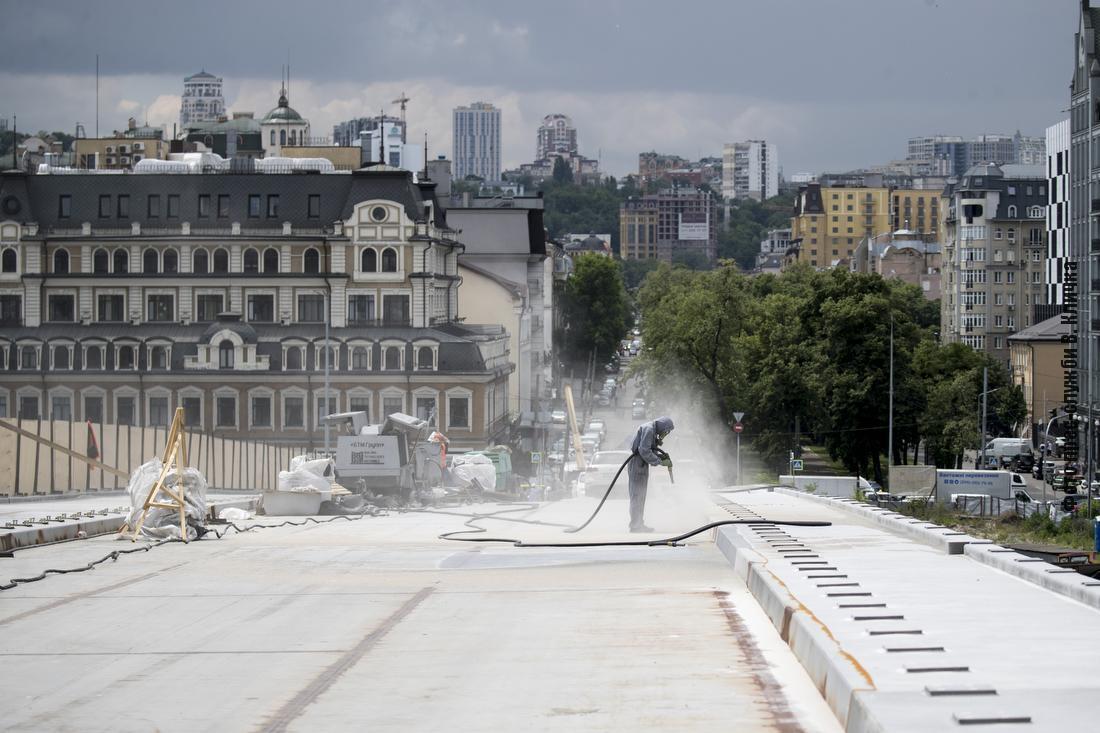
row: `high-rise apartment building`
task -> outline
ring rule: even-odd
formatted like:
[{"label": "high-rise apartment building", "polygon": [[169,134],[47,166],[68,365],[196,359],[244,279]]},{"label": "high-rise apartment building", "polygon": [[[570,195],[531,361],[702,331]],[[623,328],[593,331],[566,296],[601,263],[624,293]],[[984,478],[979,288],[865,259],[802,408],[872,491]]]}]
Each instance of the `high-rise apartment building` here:
[{"label": "high-rise apartment building", "polygon": [[469,176],[475,176],[488,181],[500,181],[501,165],[501,114],[499,109],[489,103],[476,102],[468,106],[455,108],[453,112],[453,155],[456,179],[461,180]]},{"label": "high-rise apartment building", "polygon": [[184,90],[181,98],[180,119],[180,127],[184,130],[190,127],[196,127],[206,123],[217,122],[226,115],[225,104],[222,90],[223,80],[203,70],[184,79]]},{"label": "high-rise apartment building", "polygon": [[1071,219],[1070,206],[1070,185],[1071,181],[1070,162],[1070,120],[1066,119],[1046,129],[1046,171],[1048,196],[1046,209],[1048,246],[1044,282],[1046,290],[1044,304],[1058,306],[1064,304],[1063,293],[1064,275],[1070,255],[1069,240]]},{"label": "high-rise apartment building", "polygon": [[1033,325],[1033,307],[1042,301],[1046,248],[1047,181],[1043,166],[997,165],[985,164],[972,167],[957,183],[949,184],[945,191],[942,271],[941,276],[941,337],[944,343],[961,342],[1001,360],[1007,365],[1009,357],[1008,336]]},{"label": "high-rise apartment building", "polygon": [[551,153],[567,153],[578,157],[577,130],[568,116],[556,113],[545,116],[542,123],[537,132],[535,162],[547,159]]},{"label": "high-rise apartment building", "polygon": [[906,161],[924,161],[930,165],[935,164],[936,172],[951,176],[960,176],[971,167],[982,163],[1039,165],[1045,163],[1045,138],[1040,136],[1032,137],[1022,135],[1018,130],[1014,135],[984,134],[968,140],[958,136],[937,135],[909,138]]},{"label": "high-rise apartment building", "polygon": [[620,251],[623,259],[658,259],[665,262],[672,262],[693,252],[712,264],[717,260],[716,203],[709,193],[679,189],[661,192],[626,201],[620,208]]},{"label": "high-rise apartment building", "polygon": [[725,199],[750,198],[758,201],[778,195],[779,168],[776,146],[760,139],[741,142],[725,144],[723,148],[722,177],[722,194]]}]

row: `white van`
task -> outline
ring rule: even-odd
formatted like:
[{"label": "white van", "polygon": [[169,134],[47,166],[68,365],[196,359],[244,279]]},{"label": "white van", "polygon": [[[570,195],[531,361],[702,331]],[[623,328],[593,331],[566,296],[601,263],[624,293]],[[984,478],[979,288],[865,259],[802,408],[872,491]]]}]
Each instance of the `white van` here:
[{"label": "white van", "polygon": [[1019,438],[994,438],[985,446],[985,453],[987,457],[992,456],[999,458],[1003,456],[1011,457],[1019,455],[1031,453],[1031,443],[1029,439]]}]

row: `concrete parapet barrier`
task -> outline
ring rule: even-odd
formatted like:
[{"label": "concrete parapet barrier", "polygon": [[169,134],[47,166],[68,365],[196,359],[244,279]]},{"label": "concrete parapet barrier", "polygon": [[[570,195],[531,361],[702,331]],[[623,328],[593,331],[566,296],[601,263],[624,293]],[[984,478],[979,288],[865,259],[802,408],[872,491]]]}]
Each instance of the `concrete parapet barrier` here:
[{"label": "concrete parapet barrier", "polygon": [[841,648],[838,641],[816,615],[794,596],[784,582],[770,570],[764,557],[751,548],[751,541],[743,535],[741,528],[727,527],[718,530],[717,545],[742,578],[783,639],[791,648],[841,723],[847,720],[852,694],[858,690],[874,690],[873,681],[856,659]]},{"label": "concrete parapet barrier", "polygon": [[944,552],[950,555],[963,554],[965,547],[971,544],[989,544],[989,540],[978,538],[927,522],[919,522],[910,517],[888,510],[854,501],[846,501],[826,496],[821,496],[783,487],[776,487],[776,492],[791,496],[795,496],[831,506],[839,510],[858,515],[888,530]]},{"label": "concrete parapet barrier", "polygon": [[1037,561],[1020,553],[992,544],[967,546],[965,554],[972,559],[1038,585],[1043,588],[1058,593],[1100,610],[1100,585],[1091,585],[1099,582],[1069,568],[1061,568],[1045,561]]}]

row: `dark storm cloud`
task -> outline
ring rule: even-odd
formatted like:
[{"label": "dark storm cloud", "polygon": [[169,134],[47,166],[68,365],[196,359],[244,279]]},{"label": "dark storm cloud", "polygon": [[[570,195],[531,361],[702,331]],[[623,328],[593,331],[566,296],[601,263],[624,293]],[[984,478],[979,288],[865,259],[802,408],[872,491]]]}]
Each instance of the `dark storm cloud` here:
[{"label": "dark storm cloud", "polygon": [[[1074,0],[742,0],[734,2],[557,0],[553,2],[415,1],[302,3],[284,1],[191,0],[173,4],[116,0],[64,2],[9,0],[0,8],[9,31],[0,47],[0,74],[82,76],[92,73],[97,52],[102,75],[179,78],[205,67],[226,79],[228,93],[237,79],[278,79],[280,67],[289,60],[295,81],[320,85],[429,82],[438,93],[450,86],[501,90],[519,95],[532,115],[542,96],[567,105],[571,93],[585,105],[605,94],[621,106],[634,96],[648,107],[714,95],[712,111],[704,103],[689,111],[706,135],[696,140],[690,118],[682,135],[667,138],[688,153],[696,146],[720,147],[722,130],[743,132],[731,119],[752,104],[760,110],[797,110],[799,119],[776,121],[785,168],[882,162],[903,155],[904,138],[919,133],[1023,132],[1036,135],[1059,118],[1066,102],[1078,2]],[[588,138],[608,141],[608,155],[627,157],[631,143],[589,118]],[[30,107],[34,101],[18,99],[6,106]],[[162,93],[178,94],[178,82]],[[762,124],[755,137],[770,135]]]}]

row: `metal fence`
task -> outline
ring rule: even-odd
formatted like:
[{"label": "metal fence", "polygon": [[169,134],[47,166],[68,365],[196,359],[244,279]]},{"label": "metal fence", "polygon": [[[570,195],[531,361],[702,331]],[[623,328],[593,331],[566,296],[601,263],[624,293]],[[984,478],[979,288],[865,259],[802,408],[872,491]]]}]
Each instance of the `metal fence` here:
[{"label": "metal fence", "polygon": [[[0,497],[51,495],[120,490],[125,488],[130,473],[143,463],[163,453],[168,427],[142,427],[113,424],[94,424],[53,420],[0,418]],[[307,446],[225,438],[204,433],[188,432],[186,438],[188,463],[203,473],[211,488],[252,492],[276,489],[278,471],[288,469],[291,457],[307,452]]]}]

